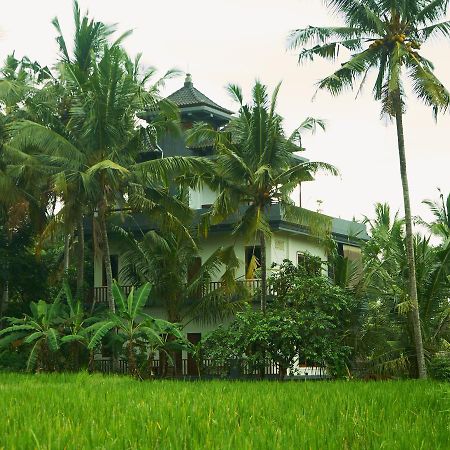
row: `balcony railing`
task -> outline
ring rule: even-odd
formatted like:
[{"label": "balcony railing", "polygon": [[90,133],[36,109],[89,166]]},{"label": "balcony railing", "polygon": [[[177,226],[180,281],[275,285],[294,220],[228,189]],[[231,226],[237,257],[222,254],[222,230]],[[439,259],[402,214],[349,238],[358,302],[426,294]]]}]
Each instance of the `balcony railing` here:
[{"label": "balcony railing", "polygon": [[[95,301],[95,303],[107,303],[107,286],[99,286],[93,288],[93,291],[90,296],[89,295],[91,301]],[[128,296],[131,290],[132,286],[121,286],[122,291],[123,289],[124,294]]]},{"label": "balcony railing", "polygon": [[[251,294],[255,294],[261,287],[261,279],[257,278],[253,279],[243,279],[237,280],[237,283],[246,288]],[[205,288],[205,293],[209,293],[215,290],[220,289],[222,285],[222,281],[213,281],[208,284],[210,285]]]},{"label": "balcony railing", "polygon": [[[253,295],[258,292],[261,288],[261,279],[256,278],[254,279],[245,279],[237,280],[237,283],[241,284],[248,290],[251,295]],[[98,304],[107,303],[107,286],[99,286],[93,288],[93,292],[90,297],[92,301]],[[204,291],[204,294],[210,293],[218,289],[222,286],[222,281],[211,281]],[[127,296],[131,290],[132,286],[120,286],[124,292]],[[272,293],[270,288],[268,285],[267,290],[268,293]]]}]

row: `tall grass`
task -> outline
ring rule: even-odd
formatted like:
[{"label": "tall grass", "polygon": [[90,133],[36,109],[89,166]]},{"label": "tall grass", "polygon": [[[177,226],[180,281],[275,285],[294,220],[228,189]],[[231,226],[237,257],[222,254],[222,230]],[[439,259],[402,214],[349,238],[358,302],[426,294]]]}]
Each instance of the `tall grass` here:
[{"label": "tall grass", "polygon": [[428,382],[324,382],[288,383],[266,382],[192,382],[160,381],[140,382],[127,378],[83,375],[36,375],[0,374],[0,449],[152,449],[391,449],[450,449],[450,385]]}]

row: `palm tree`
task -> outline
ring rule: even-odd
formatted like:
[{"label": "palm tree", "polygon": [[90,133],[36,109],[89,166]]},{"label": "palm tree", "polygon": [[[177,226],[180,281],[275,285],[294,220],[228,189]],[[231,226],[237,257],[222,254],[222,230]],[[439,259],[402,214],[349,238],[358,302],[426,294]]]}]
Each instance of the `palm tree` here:
[{"label": "palm tree", "polygon": [[439,201],[425,200],[422,202],[427,205],[434,217],[434,220],[429,224],[421,219],[419,219],[419,223],[423,225],[435,236],[441,239],[443,246],[450,245],[450,194],[445,198],[444,194],[439,189]]},{"label": "palm tree", "polygon": [[196,124],[188,134],[188,144],[197,143],[213,143],[216,153],[213,158],[214,171],[209,178],[202,177],[219,194],[206,221],[217,223],[238,212],[233,233],[243,235],[246,240],[259,239],[261,250],[261,310],[266,311],[267,281],[266,256],[266,238],[272,234],[267,218],[270,206],[277,203],[281,205],[287,216],[305,225],[326,221],[321,215],[302,209],[293,207],[292,192],[302,182],[312,180],[312,175],[320,169],[336,174],[337,170],[329,164],[318,162],[308,162],[295,158],[295,153],[302,150],[300,138],[302,131],[325,127],[323,121],[307,118],[289,137],[284,134],[282,117],[275,111],[280,84],[276,87],[270,99],[266,86],[257,81],[253,88],[252,103],[244,104],[241,89],[235,85],[228,85],[228,91],[239,106],[239,113],[224,129],[215,130],[206,124]]},{"label": "palm tree", "polygon": [[[128,284],[138,285],[148,281],[154,286],[152,292],[152,302],[160,303],[166,308],[168,320],[173,323],[183,323],[187,320],[193,320],[207,322],[216,322],[232,315],[244,306],[246,298],[245,294],[235,280],[235,273],[239,263],[232,247],[219,247],[204,261],[200,261],[199,250],[193,239],[182,230],[178,231],[165,229],[164,232],[149,231],[139,240],[131,233],[121,232],[125,238],[123,242],[125,252],[122,255],[122,263],[121,276]],[[221,273],[221,281],[219,289],[210,290],[210,282]]]},{"label": "palm tree", "polygon": [[[30,107],[39,96],[35,85],[49,77],[47,68],[43,69],[36,63],[31,64],[27,58],[17,59],[13,54],[7,56],[5,63],[1,70],[0,89],[0,224],[6,248],[10,245],[16,232],[27,223],[32,222],[34,232],[40,232],[46,224],[46,212],[51,196],[48,179],[48,175],[39,161],[40,154],[34,151],[26,154],[11,145],[11,128],[17,120],[35,116],[36,112]],[[9,294],[9,263],[6,259],[4,263],[4,270],[2,278],[2,292],[0,302],[0,315],[8,302]]]},{"label": "palm tree", "polygon": [[[15,124],[14,144],[25,151],[38,147],[47,157],[47,164],[54,169],[53,189],[64,205],[59,215],[66,235],[71,234],[74,227],[78,228],[79,249],[78,262],[78,297],[81,291],[84,255],[83,214],[95,211],[94,231],[102,251],[107,281],[109,307],[113,312],[115,308],[112,293],[112,274],[107,225],[107,217],[112,209],[126,205],[127,199],[147,210],[160,206],[141,195],[143,190],[158,190],[156,179],[173,170],[191,170],[196,161],[169,158],[137,164],[138,156],[154,142],[161,128],[178,117],[172,106],[160,100],[158,90],[174,72],[169,70],[158,82],[150,83],[155,69],[141,70],[139,55],[133,62],[119,45],[128,32],[111,44],[107,41],[115,29],[81,15],[77,2],[74,2],[75,35],[73,57],[69,53],[57,19],[53,22],[59,34],[57,39],[61,53],[61,60],[58,66],[58,81],[64,88],[58,120],[49,125],[25,121]],[[149,128],[145,128],[139,123],[138,112],[157,107],[162,111]]]},{"label": "palm tree", "polygon": [[[375,219],[367,221],[371,238],[363,247],[364,261],[364,279],[363,294],[367,296],[369,301],[366,324],[363,328],[362,346],[379,368],[395,368],[406,363],[411,375],[418,376],[417,361],[415,357],[414,332],[411,320],[407,319],[412,307],[412,302],[408,294],[408,264],[405,249],[406,245],[405,222],[396,215],[392,216],[389,206],[385,204],[377,204]],[[414,239],[415,262],[418,284],[418,300],[422,325],[424,346],[428,356],[444,348],[449,336],[449,319],[448,304],[449,286],[447,276],[450,269],[450,250],[432,246],[429,238],[416,235]]]},{"label": "palm tree", "polygon": [[342,0],[328,0],[324,3],[342,16],[345,24],[341,27],[309,27],[292,31],[289,40],[289,47],[293,48],[313,44],[312,47],[302,49],[299,55],[299,62],[314,60],[317,56],[335,61],[341,49],[356,52],[335,72],[318,83],[319,89],[326,89],[336,96],[345,89],[354,87],[358,79],[362,79],[363,85],[371,69],[377,72],[373,93],[375,99],[382,102],[382,111],[395,119],[396,123],[401,176],[404,202],[409,278],[409,294],[414,306],[412,317],[420,378],[426,378],[426,370],[420,324],[414,257],[414,243],[404,141],[403,116],[405,108],[404,79],[405,73],[411,82],[415,95],[428,106],[432,107],[434,114],[447,109],[450,97],[448,92],[434,74],[432,63],[419,53],[421,47],[428,39],[439,36],[447,37],[450,32],[450,22],[444,20],[448,4],[448,0],[422,0],[398,1],[372,0],[365,2]]}]

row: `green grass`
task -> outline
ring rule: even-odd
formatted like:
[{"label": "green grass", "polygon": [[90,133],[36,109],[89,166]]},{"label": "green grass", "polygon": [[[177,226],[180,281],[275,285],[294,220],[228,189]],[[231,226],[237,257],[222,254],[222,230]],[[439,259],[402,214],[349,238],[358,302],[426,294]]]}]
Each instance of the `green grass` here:
[{"label": "green grass", "polygon": [[309,382],[305,383],[249,382],[194,382],[156,381],[139,382],[127,378],[82,375],[36,375],[0,374],[0,449],[83,449],[100,448],[109,449],[344,449],[450,449],[450,385],[431,382]]}]

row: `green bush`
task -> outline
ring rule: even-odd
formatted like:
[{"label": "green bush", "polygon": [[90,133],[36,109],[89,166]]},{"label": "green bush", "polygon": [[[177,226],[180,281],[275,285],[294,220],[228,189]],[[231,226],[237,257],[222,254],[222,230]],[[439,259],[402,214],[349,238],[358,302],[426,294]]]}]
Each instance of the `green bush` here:
[{"label": "green bush", "polygon": [[265,361],[271,360],[277,363],[284,371],[295,368],[296,362],[325,366],[331,375],[345,375],[352,349],[345,341],[353,311],[357,305],[355,299],[345,290],[330,283],[328,279],[320,275],[316,267],[320,267],[315,258],[311,258],[311,263],[295,266],[289,261],[284,261],[276,274],[270,278],[269,283],[277,295],[271,298],[266,314],[252,309],[237,315],[235,320],[226,328],[220,328],[210,334],[203,342],[203,356],[222,362],[225,367],[229,361],[238,358],[243,358],[254,368],[264,367]]},{"label": "green bush", "polygon": [[13,371],[11,372],[26,371],[27,356],[24,352],[14,351],[9,349],[7,350],[0,351],[0,371]]},{"label": "green bush", "polygon": [[446,381],[450,381],[450,354],[449,353],[445,354],[439,354],[434,356],[431,361],[429,367],[430,376],[437,380]]}]

